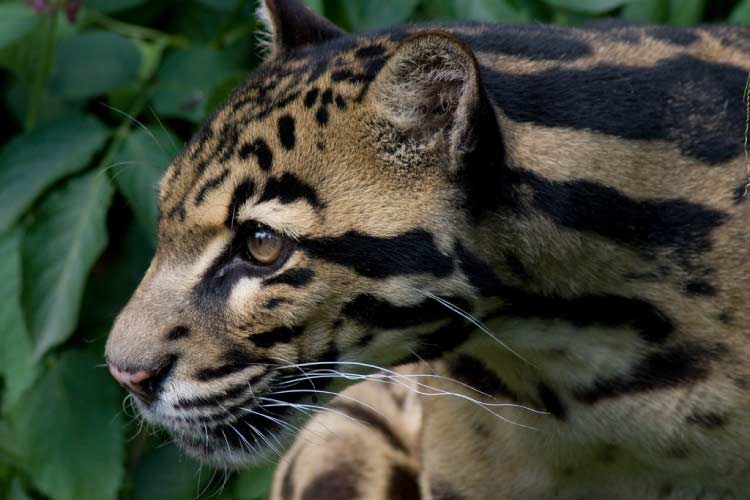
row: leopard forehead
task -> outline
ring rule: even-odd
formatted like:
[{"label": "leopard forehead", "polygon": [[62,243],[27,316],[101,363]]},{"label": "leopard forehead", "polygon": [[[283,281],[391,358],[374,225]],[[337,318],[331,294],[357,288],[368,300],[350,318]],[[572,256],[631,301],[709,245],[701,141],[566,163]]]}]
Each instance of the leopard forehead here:
[{"label": "leopard forehead", "polygon": [[367,111],[366,95],[370,85],[398,43],[406,34],[363,38],[345,37],[329,42],[326,46],[300,50],[262,64],[251,78],[234,92],[201,129],[171,166],[162,180],[160,198],[162,226],[183,223],[192,214],[205,220],[213,210],[215,222],[225,216],[217,207],[222,205],[225,211],[233,202],[233,193],[244,185],[263,190],[260,201],[278,197],[283,204],[302,197],[315,209],[323,204],[312,185],[320,186],[323,166],[333,156],[341,157],[352,154],[351,141],[365,139],[363,116]]}]

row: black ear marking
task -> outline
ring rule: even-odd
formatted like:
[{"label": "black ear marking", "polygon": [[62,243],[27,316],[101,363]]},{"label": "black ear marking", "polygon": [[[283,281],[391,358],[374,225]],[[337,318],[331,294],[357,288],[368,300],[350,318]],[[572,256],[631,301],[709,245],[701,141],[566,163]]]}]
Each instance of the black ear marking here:
[{"label": "black ear marking", "polygon": [[277,57],[297,48],[308,45],[314,45],[326,42],[345,35],[345,32],[323,17],[315,13],[308,8],[299,0],[263,0],[259,9],[259,16],[263,21],[271,35],[271,58]]}]

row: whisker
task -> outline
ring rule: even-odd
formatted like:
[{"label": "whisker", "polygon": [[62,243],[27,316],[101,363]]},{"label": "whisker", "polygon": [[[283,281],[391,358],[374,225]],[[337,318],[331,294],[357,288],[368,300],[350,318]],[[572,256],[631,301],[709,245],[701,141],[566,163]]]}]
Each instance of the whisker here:
[{"label": "whisker", "polygon": [[529,365],[534,367],[534,365],[521,355],[515,351],[500,339],[480,321],[470,314],[459,307],[440,297],[428,291],[422,290],[413,286],[413,289],[427,297],[436,301],[442,305],[470,322],[482,331],[488,335],[496,342],[508,351]]}]

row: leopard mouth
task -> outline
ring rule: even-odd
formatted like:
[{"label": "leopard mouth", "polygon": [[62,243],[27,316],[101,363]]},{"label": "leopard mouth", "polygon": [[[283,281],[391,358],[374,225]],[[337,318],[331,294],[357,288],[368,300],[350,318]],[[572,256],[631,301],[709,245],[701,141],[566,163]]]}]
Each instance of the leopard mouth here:
[{"label": "leopard mouth", "polygon": [[172,410],[168,416],[151,407],[141,406],[141,412],[147,421],[165,429],[186,453],[202,462],[215,466],[232,468],[256,464],[281,456],[302,420],[319,407],[320,385],[311,389],[311,383],[304,380],[290,384],[281,382],[278,386],[270,382],[262,392],[253,390],[250,384],[245,385],[246,391],[238,394],[236,390],[229,389],[222,394],[186,400],[179,400],[171,406]]}]

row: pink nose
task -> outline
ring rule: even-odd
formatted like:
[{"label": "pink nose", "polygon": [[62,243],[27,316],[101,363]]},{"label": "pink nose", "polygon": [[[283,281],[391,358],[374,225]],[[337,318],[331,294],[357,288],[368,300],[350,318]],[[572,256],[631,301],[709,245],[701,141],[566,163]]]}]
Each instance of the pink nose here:
[{"label": "pink nose", "polygon": [[109,371],[118,383],[131,392],[139,396],[149,398],[151,395],[143,383],[147,381],[153,376],[150,373],[144,370],[140,370],[133,372],[122,370],[111,364],[108,364]]}]

